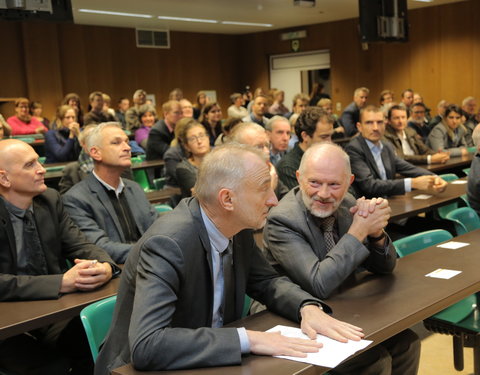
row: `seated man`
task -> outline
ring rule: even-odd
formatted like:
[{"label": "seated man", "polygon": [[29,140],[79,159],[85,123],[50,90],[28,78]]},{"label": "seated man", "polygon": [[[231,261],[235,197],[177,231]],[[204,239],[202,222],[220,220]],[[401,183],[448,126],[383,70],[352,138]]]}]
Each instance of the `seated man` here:
[{"label": "seated man", "polygon": [[133,95],[133,106],[128,109],[125,114],[126,129],[133,132],[141,126],[140,117],[138,112],[141,107],[146,104],[146,100],[147,100],[146,96],[147,94],[145,90],[141,89],[137,89]]},{"label": "seated man", "polygon": [[390,141],[395,148],[396,155],[409,162],[415,164],[425,164],[444,163],[449,160],[450,156],[448,152],[436,152],[424,144],[422,140],[418,137],[416,132],[411,128],[407,126],[407,111],[403,106],[395,105],[388,110],[388,121],[384,135],[387,140]]},{"label": "seated man", "polygon": [[136,182],[121,178],[122,173],[131,166],[131,154],[127,136],[118,123],[102,123],[92,130],[86,140],[90,156],[93,160],[94,166],[93,171],[83,180],[71,188],[63,197],[65,206],[70,215],[89,240],[106,250],[117,263],[124,263],[133,245],[150,226],[157,217],[157,213],[148,201],[142,189]]},{"label": "seated man", "polygon": [[105,122],[116,121],[116,117],[107,111],[104,111],[104,102],[103,93],[98,91],[94,91],[89,96],[89,103],[91,107],[91,111],[86,114],[84,118],[84,126],[91,124],[97,124]]},{"label": "seated man", "polygon": [[[333,144],[324,143],[313,146],[306,151],[297,174],[299,187],[292,189],[279,204],[270,211],[264,231],[265,254],[270,263],[279,273],[287,276],[305,290],[318,298],[328,298],[360,265],[373,273],[391,273],[395,267],[396,255],[395,249],[384,230],[390,216],[390,209],[387,201],[380,198],[367,202],[363,198],[356,201],[347,191],[354,177],[351,173],[348,155],[338,146]],[[330,371],[333,374],[359,374],[368,369],[368,374],[416,374],[418,367],[420,351],[419,340],[413,332],[405,331]]]},{"label": "seated man", "polygon": [[[32,147],[22,141],[14,140],[5,140],[0,142],[0,216],[3,223],[0,227],[0,301],[20,300],[55,299],[66,293],[92,290],[108,282],[112,276],[112,268],[115,273],[119,272],[112,259],[100,248],[90,243],[70,219],[64,209],[58,193],[54,190],[47,188],[44,182],[45,170],[38,160],[38,156]],[[89,362],[91,357],[79,319],[55,323],[47,327],[0,341],[0,368],[13,371],[17,374],[67,374],[70,367],[81,366],[71,373],[81,374],[94,364],[69,363],[59,364],[57,360],[61,354],[70,356],[72,352],[65,353],[67,346],[57,346],[56,343],[84,343],[86,351],[75,355],[87,355]],[[66,262],[68,258],[74,265],[70,270]],[[70,337],[67,332],[76,333]]]},{"label": "seated man", "polygon": [[480,124],[475,127],[475,128],[472,134],[472,139],[476,147],[476,152],[473,158],[468,176],[468,182],[467,195],[470,206],[480,215]]},{"label": "seated man", "polygon": [[295,175],[300,163],[301,158],[304,152],[313,144],[319,142],[331,141],[334,132],[333,128],[334,118],[318,107],[307,107],[299,116],[295,124],[295,132],[299,140],[295,145],[293,149],[288,152],[280,161],[277,165],[277,169],[280,180],[289,190],[298,185]]},{"label": "seated man", "polygon": [[251,353],[267,355],[287,354],[304,357],[305,353],[318,351],[318,346],[312,340],[291,339],[276,333],[268,333],[237,328],[219,328],[241,317],[245,293],[265,304],[273,311],[295,321],[301,320],[302,330],[312,339],[317,331],[344,342],[347,338],[357,340],[363,336],[359,328],[330,317],[321,310],[329,311],[328,307],[301,289],[287,278],[281,277],[269,266],[256,245],[251,230],[263,227],[268,210],[278,202],[271,187],[269,170],[263,152],[243,145],[229,144],[215,148],[206,156],[200,168],[195,188],[196,196],[182,201],[169,215],[159,218],[134,248],[125,265],[112,323],[112,328],[96,362],[95,375],[108,374],[112,369],[130,362],[138,370],[157,370],[191,368],[240,364],[243,354]]},{"label": "seated man", "polygon": [[422,140],[425,144],[427,142],[428,136],[432,129],[426,117],[426,106],[422,103],[416,103],[412,104],[409,110],[411,112],[410,117],[408,121],[408,127],[414,130],[417,134],[418,138]]},{"label": "seated man", "polygon": [[365,87],[361,87],[354,90],[353,102],[346,107],[342,113],[340,118],[340,122],[344,129],[345,136],[350,137],[355,135],[358,131],[355,124],[359,121],[360,114],[360,110],[365,107],[367,102],[369,93],[369,89]]},{"label": "seated man", "polygon": [[265,129],[269,138],[270,142],[270,160],[273,165],[277,165],[280,160],[285,154],[288,148],[289,140],[290,140],[291,128],[289,121],[285,117],[281,116],[273,116],[267,123]]},{"label": "seated man", "polygon": [[[360,121],[357,125],[360,135],[351,140],[346,147],[346,151],[349,155],[352,169],[355,179],[353,186],[358,196],[373,197],[405,194],[413,189],[420,189],[424,190],[432,188],[437,191],[443,191],[447,184],[444,180],[427,170],[413,165],[395,155],[393,147],[390,143],[381,141],[385,131],[385,121],[384,116],[380,109],[374,106],[368,106],[361,111]],[[408,178],[395,179],[397,173]]]},{"label": "seated man", "polygon": [[268,98],[264,95],[258,95],[253,99],[252,112],[241,120],[247,122],[253,122],[265,128],[265,126],[268,120],[265,116],[268,110]]}]

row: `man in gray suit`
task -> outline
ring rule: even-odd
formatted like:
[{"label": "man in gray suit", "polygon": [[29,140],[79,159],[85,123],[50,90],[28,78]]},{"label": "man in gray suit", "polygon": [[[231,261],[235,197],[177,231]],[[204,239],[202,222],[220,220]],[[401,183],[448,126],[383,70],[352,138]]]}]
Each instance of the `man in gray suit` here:
[{"label": "man in gray suit", "polygon": [[148,201],[142,189],[136,182],[121,178],[122,173],[131,166],[131,154],[127,136],[118,123],[103,123],[91,131],[86,141],[89,153],[94,163],[94,169],[85,179],[74,186],[63,196],[65,206],[69,214],[89,240],[106,250],[117,263],[125,263],[127,256],[133,245],[153,223],[158,214]]},{"label": "man in gray suit", "polygon": [[[357,201],[348,193],[348,189],[354,178],[351,172],[348,155],[337,145],[326,143],[311,146],[304,154],[297,175],[299,186],[291,190],[277,206],[270,211],[264,231],[265,254],[270,263],[279,273],[287,276],[305,290],[318,298],[327,298],[360,266],[371,272],[380,274],[393,272],[396,261],[396,253],[391,241],[384,230],[390,216],[390,209],[387,201],[381,198],[373,198],[370,202],[362,198]],[[419,346],[418,337],[412,332],[407,330],[332,370],[331,374],[403,374],[415,374],[418,368],[419,354]]]},{"label": "man in gray suit", "polygon": [[247,330],[243,328],[220,328],[226,324],[241,317],[245,293],[266,305],[269,309],[294,321],[301,321],[301,329],[312,339],[318,332],[343,342],[347,339],[359,340],[363,335],[360,328],[336,320],[325,313],[330,311],[328,306],[301,289],[287,278],[281,277],[269,266],[256,245],[251,230],[263,227],[269,208],[278,203],[270,182],[270,175],[265,156],[261,151],[244,145],[229,144],[214,149],[202,162],[195,188],[195,197],[183,200],[168,217],[161,217],[146,233],[132,251],[125,265],[113,318],[111,330],[96,362],[95,375],[106,374],[113,369],[131,361],[135,368],[141,370],[159,370],[232,365],[241,363],[242,354],[280,355],[285,354],[302,357],[308,352],[316,352],[319,348],[315,341],[288,338],[276,333],[269,333]]}]

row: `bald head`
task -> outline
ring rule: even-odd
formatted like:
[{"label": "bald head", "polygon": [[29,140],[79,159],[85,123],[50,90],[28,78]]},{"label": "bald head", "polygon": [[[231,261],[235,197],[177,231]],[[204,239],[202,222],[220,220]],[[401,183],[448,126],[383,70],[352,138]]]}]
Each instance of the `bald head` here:
[{"label": "bald head", "polygon": [[264,128],[257,124],[253,123],[244,123],[236,126],[230,135],[230,141],[251,146],[263,151],[268,158],[269,155],[269,148],[270,144],[269,141],[268,136]]},{"label": "bald head", "polygon": [[22,141],[14,139],[8,139],[0,141],[0,169],[4,169],[8,170],[14,163],[18,158],[18,156],[26,152],[35,152],[33,148],[28,144]]},{"label": "bald head", "polygon": [[340,171],[344,171],[347,177],[351,176],[351,171],[350,160],[348,154],[339,146],[333,143],[318,143],[307,149],[302,158],[299,168],[299,173],[303,174],[311,163],[316,163],[320,161],[331,160],[333,159],[342,161],[344,168],[340,168]]}]

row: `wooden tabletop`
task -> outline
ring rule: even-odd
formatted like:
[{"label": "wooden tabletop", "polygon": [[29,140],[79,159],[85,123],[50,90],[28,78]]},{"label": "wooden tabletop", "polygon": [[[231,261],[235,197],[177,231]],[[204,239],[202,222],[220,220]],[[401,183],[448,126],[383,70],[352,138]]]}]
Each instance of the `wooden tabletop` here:
[{"label": "wooden tabletop", "polygon": [[[437,193],[430,191],[415,190],[411,192],[401,195],[389,197],[388,200],[392,211],[390,220],[396,220],[417,215],[419,213],[429,211],[436,208],[453,202],[459,200],[462,195],[466,193],[467,189],[467,184],[453,184],[449,182],[445,191],[441,193]],[[414,197],[423,194],[432,195],[427,199],[415,199]],[[461,179],[458,181],[466,181],[466,179]]]},{"label": "wooden tabletop", "polygon": [[7,302],[0,302],[0,340],[56,322],[76,316],[83,308],[92,303],[116,294],[119,286],[119,278],[112,280],[107,284],[97,290],[90,292],[78,292],[65,295],[56,300],[23,301]]},{"label": "wooden tabletop", "polygon": [[[393,274],[387,275],[373,275],[365,272],[354,276],[333,296],[326,302],[333,308],[333,317],[363,327],[367,339],[379,343],[468,296],[480,290],[480,274],[477,269],[480,262],[480,253],[475,244],[480,241],[480,229],[458,237],[454,240],[473,244],[457,250],[453,250],[431,247],[400,259]],[[183,375],[211,374],[236,375],[275,374],[281,375],[294,374],[322,374],[329,369],[291,361],[263,356],[250,355],[242,359],[242,366],[236,366],[180,371],[161,371],[143,372],[134,370],[130,364],[114,370],[111,374],[120,375],[160,374]],[[263,331],[279,324],[299,326],[269,312],[263,312],[237,322],[235,325]],[[448,280],[424,277],[429,273],[439,268],[463,271],[460,274]]]},{"label": "wooden tabletop", "polygon": [[466,156],[451,157],[446,163],[440,164],[430,164],[418,165],[418,166],[428,170],[435,173],[440,174],[449,172],[453,172],[470,167],[474,154],[470,153]]}]

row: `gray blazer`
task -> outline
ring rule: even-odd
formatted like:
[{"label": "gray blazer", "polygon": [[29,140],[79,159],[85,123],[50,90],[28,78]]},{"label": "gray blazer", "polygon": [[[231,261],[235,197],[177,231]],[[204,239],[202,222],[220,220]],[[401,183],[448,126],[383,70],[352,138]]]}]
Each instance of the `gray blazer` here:
[{"label": "gray blazer", "polygon": [[396,263],[396,252],[390,240],[387,250],[378,248],[368,243],[361,243],[354,237],[347,233],[353,220],[349,209],[357,203],[349,193],[336,211],[339,241],[327,254],[323,234],[312,215],[306,208],[303,202],[300,189],[296,187],[289,192],[281,201],[278,206],[271,209],[264,230],[264,253],[268,261],[279,273],[287,276],[294,282],[313,295],[319,298],[326,298],[361,265],[371,272],[376,273],[388,273],[393,271]]},{"label": "gray blazer", "polygon": [[381,157],[385,168],[387,180],[382,180],[381,176],[374,158],[364,138],[360,135],[351,140],[345,149],[350,158],[352,172],[355,176],[353,187],[358,197],[363,195],[368,198],[375,197],[405,194],[405,184],[403,179],[396,179],[397,173],[405,177],[416,177],[424,175],[435,175],[427,170],[413,165],[395,155],[393,147],[389,142],[382,142],[383,146]]},{"label": "gray blazer", "polygon": [[[96,362],[95,375],[108,375],[112,369],[130,362],[138,370],[168,370],[241,364],[241,351],[239,338],[236,328],[211,328],[213,304],[212,260],[210,243],[196,198],[183,199],[173,211],[157,220],[132,250],[124,267],[110,332]],[[235,316],[240,319],[244,302],[245,293],[266,305],[273,311],[298,322],[298,311],[303,302],[310,300],[318,301],[289,280],[276,274],[263,257],[255,243],[251,230],[244,230],[233,237],[233,260],[235,280]],[[330,312],[329,306],[323,305],[325,311]]]},{"label": "gray blazer", "polygon": [[[118,263],[123,264],[134,244],[125,243],[125,238],[113,206],[104,188],[93,174],[89,174],[85,179],[72,187],[63,197],[66,210],[88,239],[102,248]],[[140,234],[144,233],[152,224],[158,216],[157,212],[150,204],[140,186],[136,182],[126,179],[122,179],[125,185],[124,192],[131,211]]]},{"label": "gray blazer", "polygon": [[462,153],[461,148],[467,148],[467,143],[465,138],[466,132],[465,126],[460,125],[457,129],[457,140],[454,142],[448,135],[447,130],[447,126],[442,121],[432,129],[428,137],[427,145],[435,151],[441,150],[448,151],[452,157],[461,156]]}]

